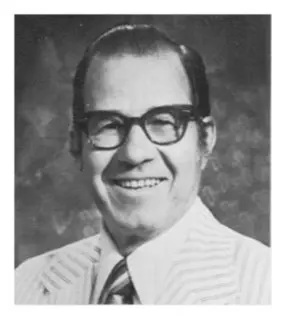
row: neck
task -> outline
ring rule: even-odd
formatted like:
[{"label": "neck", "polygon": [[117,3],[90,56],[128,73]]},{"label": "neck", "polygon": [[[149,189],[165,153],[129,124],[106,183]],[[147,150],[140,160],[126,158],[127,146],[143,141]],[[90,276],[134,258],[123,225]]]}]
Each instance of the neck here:
[{"label": "neck", "polygon": [[185,214],[190,208],[196,199],[196,195],[183,206],[184,210],[181,214],[181,216],[176,219],[174,219],[160,229],[153,230],[144,228],[138,229],[129,229],[126,227],[120,227],[113,222],[103,218],[103,224],[105,231],[106,231],[116,247],[118,251],[121,255],[126,256],[130,254],[143,244],[149,241],[166,232],[174,226],[178,222],[183,218]]},{"label": "neck", "polygon": [[112,225],[108,224],[104,220],[103,225],[105,230],[113,242],[116,246],[119,253],[123,256],[127,256],[130,254],[143,244],[152,239],[156,237],[159,233],[155,234],[155,233],[152,234],[148,233],[142,234],[138,234],[138,232],[134,233],[127,234],[125,229],[119,230],[113,229]]}]

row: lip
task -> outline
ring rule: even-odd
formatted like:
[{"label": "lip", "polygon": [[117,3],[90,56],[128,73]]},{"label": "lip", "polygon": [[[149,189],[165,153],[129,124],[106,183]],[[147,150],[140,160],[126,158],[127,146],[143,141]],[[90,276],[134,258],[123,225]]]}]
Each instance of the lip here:
[{"label": "lip", "polygon": [[[144,176],[145,177],[119,177],[111,179],[109,182],[114,188],[122,193],[129,195],[136,195],[144,193],[152,192],[152,190],[156,190],[157,188],[161,186],[162,183],[166,182],[167,178],[165,177],[160,177],[152,176],[148,177]],[[139,188],[133,189],[135,188],[129,188],[123,187],[118,184],[119,181],[135,181],[146,180],[148,179],[153,179],[160,180],[160,183],[154,186],[148,187],[147,186]]]},{"label": "lip", "polygon": [[131,180],[137,181],[151,179],[158,179],[162,181],[167,180],[167,178],[166,177],[158,176],[145,176],[143,177],[117,177],[110,180],[111,182],[122,181],[133,181]]},{"label": "lip", "polygon": [[154,176],[145,176],[143,177],[118,177],[110,179],[109,182],[113,185],[114,185],[118,186],[118,182],[123,181],[137,181],[154,180],[160,180],[162,182],[167,180],[167,178],[166,177]]}]

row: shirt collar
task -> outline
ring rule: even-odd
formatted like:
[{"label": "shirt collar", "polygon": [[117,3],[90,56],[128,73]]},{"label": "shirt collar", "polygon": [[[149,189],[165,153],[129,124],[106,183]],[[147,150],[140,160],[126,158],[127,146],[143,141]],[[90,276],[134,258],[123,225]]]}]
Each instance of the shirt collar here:
[{"label": "shirt collar", "polygon": [[[197,197],[189,210],[179,221],[168,230],[157,237],[143,244],[127,257],[127,263],[132,279],[134,285],[140,300],[142,304],[153,304],[156,297],[160,292],[162,286],[169,269],[173,261],[169,258],[174,258],[175,251],[178,251],[184,240],[187,236],[191,223],[193,223],[195,215],[202,204],[201,199]],[[95,299],[97,300],[108,276],[114,267],[123,257],[118,251],[116,247],[102,226],[100,240],[101,254],[95,291]]]}]

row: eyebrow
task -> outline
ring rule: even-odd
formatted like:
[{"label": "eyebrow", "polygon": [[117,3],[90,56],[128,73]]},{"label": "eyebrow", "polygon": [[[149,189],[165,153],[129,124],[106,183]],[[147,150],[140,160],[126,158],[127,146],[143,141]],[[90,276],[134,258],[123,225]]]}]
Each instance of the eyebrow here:
[{"label": "eyebrow", "polygon": [[[119,110],[115,109],[113,110],[97,110],[87,111],[84,113],[97,113],[95,112],[101,113],[105,113],[116,114],[125,116],[129,116],[128,115]],[[141,115],[143,115],[148,112],[154,109],[166,107],[167,106],[172,107],[183,105],[193,106],[193,104],[162,104],[164,105],[155,106],[151,106]]]}]

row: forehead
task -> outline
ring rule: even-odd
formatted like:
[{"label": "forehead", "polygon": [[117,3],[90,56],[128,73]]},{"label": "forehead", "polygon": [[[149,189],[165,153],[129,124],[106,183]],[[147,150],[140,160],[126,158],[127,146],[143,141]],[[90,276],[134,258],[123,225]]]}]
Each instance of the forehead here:
[{"label": "forehead", "polygon": [[124,113],[137,115],[143,113],[151,107],[172,104],[177,105],[190,103],[190,89],[187,76],[179,58],[175,53],[169,52],[162,52],[156,54],[140,57],[132,55],[115,56],[111,58],[99,57],[94,58],[89,68],[86,76],[84,97],[85,97],[86,110],[118,110]]}]

